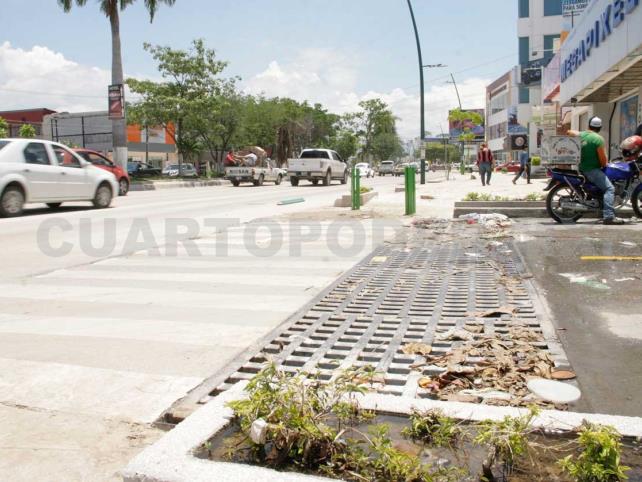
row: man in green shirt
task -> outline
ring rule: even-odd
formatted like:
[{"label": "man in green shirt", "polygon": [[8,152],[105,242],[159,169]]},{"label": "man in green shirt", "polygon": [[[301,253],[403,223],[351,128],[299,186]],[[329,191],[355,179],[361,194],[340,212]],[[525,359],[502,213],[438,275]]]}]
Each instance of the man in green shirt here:
[{"label": "man in green shirt", "polygon": [[592,117],[589,122],[589,130],[580,132],[574,131],[569,131],[569,135],[581,138],[581,158],[579,168],[584,176],[604,193],[603,200],[603,212],[604,224],[613,225],[625,224],[622,219],[615,217],[613,205],[614,204],[615,190],[613,185],[606,175],[601,169],[607,166],[608,160],[605,148],[605,139],[598,133],[601,131],[603,123],[599,117]]}]

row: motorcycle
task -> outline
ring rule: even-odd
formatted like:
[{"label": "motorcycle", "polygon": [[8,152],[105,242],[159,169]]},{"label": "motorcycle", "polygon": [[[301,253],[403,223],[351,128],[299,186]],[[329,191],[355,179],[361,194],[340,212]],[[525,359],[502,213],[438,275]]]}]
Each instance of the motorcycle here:
[{"label": "motorcycle", "polygon": [[[552,179],[543,191],[548,191],[546,206],[549,216],[559,223],[572,223],[577,221],[589,212],[601,211],[603,207],[603,192],[588,180],[579,170],[573,170],[553,168],[549,170]],[[636,159],[629,161],[625,161],[621,158],[617,158],[610,162],[603,170],[615,188],[615,194],[614,209],[617,211],[630,202],[637,217],[642,218],[642,184],[641,180],[642,166],[642,155]]]}]

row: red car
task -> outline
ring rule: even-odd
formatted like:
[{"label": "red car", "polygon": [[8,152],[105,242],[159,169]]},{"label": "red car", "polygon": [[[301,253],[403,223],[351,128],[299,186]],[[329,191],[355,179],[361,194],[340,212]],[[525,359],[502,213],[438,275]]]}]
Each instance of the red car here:
[{"label": "red car", "polygon": [[119,195],[124,196],[128,193],[130,185],[130,180],[127,172],[99,152],[93,150],[81,148],[77,148],[73,150],[87,161],[100,168],[109,171],[116,177],[119,187]]},{"label": "red car", "polygon": [[516,173],[520,170],[520,163],[518,162],[508,162],[497,166],[495,169],[496,172],[500,172],[504,169],[508,170],[507,171],[507,172]]}]

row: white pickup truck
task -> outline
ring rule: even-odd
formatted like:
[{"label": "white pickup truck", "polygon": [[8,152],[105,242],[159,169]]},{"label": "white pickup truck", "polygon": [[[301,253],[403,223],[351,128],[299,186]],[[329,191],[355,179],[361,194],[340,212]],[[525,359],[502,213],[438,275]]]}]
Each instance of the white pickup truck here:
[{"label": "white pickup truck", "polygon": [[267,160],[266,167],[236,166],[227,167],[225,171],[225,179],[229,180],[236,188],[243,182],[250,182],[257,186],[261,186],[265,182],[273,182],[278,186],[286,176],[286,171],[282,169],[274,167],[270,161]]},{"label": "white pickup truck", "polygon": [[347,164],[335,151],[327,149],[303,149],[298,159],[288,159],[288,172],[292,186],[298,186],[300,180],[307,180],[316,186],[321,179],[324,186],[330,185],[333,179],[340,180],[341,184],[346,184],[348,179],[349,170]]}]

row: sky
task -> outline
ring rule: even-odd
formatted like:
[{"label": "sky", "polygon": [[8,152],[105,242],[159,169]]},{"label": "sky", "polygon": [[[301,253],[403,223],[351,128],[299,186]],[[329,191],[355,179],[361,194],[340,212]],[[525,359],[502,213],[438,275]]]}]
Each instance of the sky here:
[{"label": "sky", "polygon": [[[143,42],[187,49],[194,38],[203,38],[208,47],[215,49],[219,58],[230,63],[223,75],[242,77],[241,88],[247,93],[291,97],[301,101],[320,102],[329,110],[339,114],[357,110],[359,101],[378,96],[388,103],[398,119],[398,131],[403,138],[419,137],[419,77],[416,44],[406,0],[177,0],[171,9],[162,4],[152,24],[140,0],[121,13],[121,32],[125,76],[141,78],[158,78],[154,62],[143,48]],[[1,0],[0,17],[0,110],[45,107],[61,111],[106,110],[106,86],[110,83],[111,47],[109,22],[100,11],[96,0],[88,0],[86,6],[65,14],[55,0]],[[434,135],[447,130],[447,112],[458,105],[454,85],[446,83],[454,73],[464,108],[484,108],[486,85],[517,63],[517,2],[513,0],[413,0],[422,49],[424,64],[446,64],[445,68],[425,70],[426,129]]]}]

